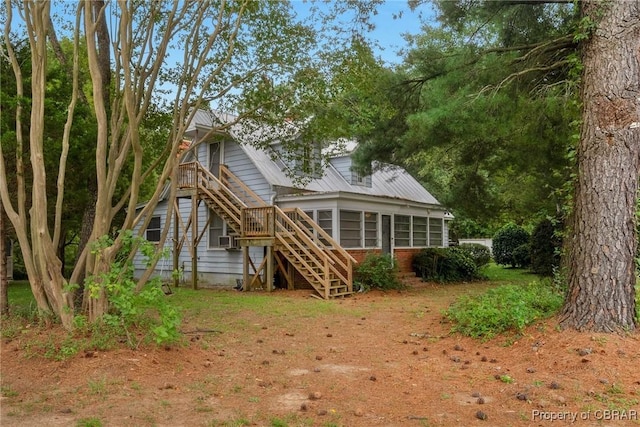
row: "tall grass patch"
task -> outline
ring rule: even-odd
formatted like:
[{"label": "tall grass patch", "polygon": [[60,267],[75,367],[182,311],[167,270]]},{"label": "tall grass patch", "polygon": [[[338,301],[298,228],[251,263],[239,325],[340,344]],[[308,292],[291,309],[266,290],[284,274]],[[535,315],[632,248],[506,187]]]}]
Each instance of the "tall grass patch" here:
[{"label": "tall grass patch", "polygon": [[491,289],[481,295],[463,297],[455,303],[445,312],[445,316],[454,323],[453,331],[475,338],[489,339],[504,332],[513,332],[520,333],[526,327],[537,321],[551,316],[559,310],[563,302],[563,295],[554,288],[548,280],[521,285],[508,284]]}]

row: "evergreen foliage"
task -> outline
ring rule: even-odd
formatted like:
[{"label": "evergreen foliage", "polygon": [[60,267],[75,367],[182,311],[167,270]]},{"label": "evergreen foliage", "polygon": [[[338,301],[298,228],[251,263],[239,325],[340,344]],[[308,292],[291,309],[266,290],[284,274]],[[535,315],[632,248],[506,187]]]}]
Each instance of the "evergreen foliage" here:
[{"label": "evergreen foliage", "polygon": [[514,263],[515,263],[514,267],[525,268],[531,266],[531,247],[530,243],[525,243],[515,248],[512,253]]},{"label": "evergreen foliage", "polygon": [[450,247],[446,248],[426,248],[415,255],[412,261],[412,265],[413,271],[425,281],[431,280],[442,282],[450,282],[474,280],[478,277],[478,268],[473,259],[466,250],[456,247]]},{"label": "evergreen foliage", "polygon": [[[361,140],[366,141],[358,150],[358,160],[365,165],[375,160],[402,165],[421,179],[440,202],[455,208],[458,235],[466,237],[482,234],[481,229],[495,229],[507,221],[528,221],[532,212],[551,213],[565,201],[566,191],[563,186],[569,179],[571,159],[567,154],[571,149],[580,111],[574,101],[577,97],[571,63],[560,60],[575,46],[570,36],[576,9],[571,4],[548,8],[531,5],[498,5],[483,1],[463,8],[460,2],[445,1],[436,3],[442,25],[424,29],[423,33],[412,38],[413,45],[394,77],[385,76],[386,85],[378,85],[375,90],[386,92],[384,111],[390,114],[377,117],[368,132],[362,128]],[[536,67],[534,61],[547,62],[559,68]],[[526,53],[538,45],[546,47],[533,56]],[[470,227],[466,220],[474,220],[479,226]]]},{"label": "evergreen foliage", "polygon": [[552,276],[555,269],[559,266],[560,258],[561,239],[558,235],[559,230],[557,230],[552,221],[548,219],[544,219],[537,224],[531,236],[531,266],[533,271],[537,274],[545,276]]},{"label": "evergreen foliage", "polygon": [[367,291],[373,288],[385,290],[394,289],[400,289],[404,287],[403,283],[398,279],[398,266],[396,260],[389,254],[368,253],[362,262],[357,265],[354,274],[354,282],[356,287],[361,291]]},{"label": "evergreen foliage", "polygon": [[490,249],[486,246],[478,243],[464,243],[459,245],[459,248],[465,252],[474,262],[478,269],[483,267],[489,263],[491,259],[491,253]]},{"label": "evergreen foliage", "polygon": [[521,248],[518,252],[518,259],[515,258],[514,251],[520,246],[529,243],[530,237],[526,230],[519,226],[513,223],[508,223],[499,230],[493,237],[493,257],[495,262],[502,265],[509,265],[516,268],[526,258],[523,258],[525,249]]}]

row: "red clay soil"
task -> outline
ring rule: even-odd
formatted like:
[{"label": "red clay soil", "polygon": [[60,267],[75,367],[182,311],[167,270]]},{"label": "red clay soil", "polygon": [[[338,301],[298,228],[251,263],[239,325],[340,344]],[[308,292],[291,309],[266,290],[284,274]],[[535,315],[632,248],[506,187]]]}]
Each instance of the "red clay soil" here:
[{"label": "red clay soil", "polygon": [[[294,317],[290,323],[250,312],[245,313],[247,329],[220,333],[190,333],[188,344],[165,349],[151,348],[83,353],[61,362],[29,356],[24,337],[1,343],[1,426],[241,426],[541,426],[564,425],[593,426],[640,426],[640,335],[611,335],[558,331],[554,318],[534,326],[516,339],[501,337],[484,342],[449,333],[451,326],[443,321],[442,312],[467,285],[457,285],[444,293],[441,286],[416,283],[409,291],[385,293],[374,291],[334,302],[351,315],[333,314],[308,318]],[[272,294],[276,305],[279,298],[308,298],[307,291],[283,291]],[[442,298],[430,298],[435,291],[446,295]],[[195,329],[187,320],[184,330]]]}]

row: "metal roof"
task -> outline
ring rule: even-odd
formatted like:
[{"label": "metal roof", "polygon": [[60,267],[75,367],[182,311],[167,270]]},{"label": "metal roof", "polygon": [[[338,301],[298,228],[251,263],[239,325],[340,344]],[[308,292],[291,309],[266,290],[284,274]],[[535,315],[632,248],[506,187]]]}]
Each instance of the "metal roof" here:
[{"label": "metal roof", "polygon": [[[414,178],[404,168],[388,164],[372,173],[372,187],[351,184],[329,163],[324,170],[322,177],[313,179],[305,184],[296,183],[271,157],[264,149],[255,146],[268,134],[269,142],[277,142],[277,134],[274,139],[274,129],[267,129],[256,126],[244,126],[239,123],[231,126],[229,130],[230,135],[242,148],[258,170],[271,185],[298,189],[319,193],[327,193],[344,192],[379,197],[398,199],[432,205],[440,205],[437,199],[432,195]],[[193,131],[199,128],[208,129],[212,127],[214,117],[224,120],[230,117],[202,111],[197,111],[194,117],[194,124],[189,126],[189,130]],[[347,155],[355,148],[356,144],[352,141],[341,141],[339,145],[344,149],[332,157],[339,157]],[[284,133],[291,135],[292,126]]]}]

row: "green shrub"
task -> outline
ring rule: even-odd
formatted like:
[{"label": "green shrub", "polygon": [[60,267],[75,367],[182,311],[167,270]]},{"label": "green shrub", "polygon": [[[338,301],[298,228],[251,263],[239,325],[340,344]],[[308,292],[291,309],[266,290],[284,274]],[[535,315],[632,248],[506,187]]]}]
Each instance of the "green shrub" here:
[{"label": "green shrub", "polygon": [[526,285],[505,285],[494,288],[481,295],[472,297],[464,297],[456,302],[445,312],[445,316],[454,323],[453,331],[475,338],[489,339],[498,334],[509,331],[520,332],[527,326],[538,320],[549,317],[559,310],[563,302],[563,295],[554,289],[548,281],[536,282]]},{"label": "green shrub", "polygon": [[545,219],[538,223],[531,236],[531,266],[534,273],[546,276],[552,276],[554,272],[560,264],[560,258],[559,254],[562,242],[558,234],[559,231],[549,219]]},{"label": "green shrub", "polygon": [[493,237],[493,257],[495,262],[502,265],[508,265],[515,267],[518,265],[513,255],[514,250],[520,246],[529,243],[530,237],[528,233],[523,228],[512,223],[509,223],[502,227]]},{"label": "green shrub", "polygon": [[446,282],[472,280],[477,278],[477,267],[473,260],[464,249],[457,247],[449,247],[447,248],[425,248],[415,255],[412,261],[412,267],[414,272],[424,280],[432,280]]},{"label": "green shrub", "polygon": [[490,249],[486,246],[478,243],[464,243],[457,246],[461,249],[473,260],[475,264],[478,269],[486,265],[490,262],[491,258],[491,253]]},{"label": "green shrub", "polygon": [[[178,329],[180,322],[180,315],[177,309],[168,302],[162,288],[161,278],[157,277],[150,279],[140,291],[136,290],[136,282],[133,277],[134,268],[132,262],[127,256],[135,244],[148,262],[151,258],[158,255],[155,245],[141,238],[133,236],[130,230],[120,231],[123,235],[123,247],[110,266],[110,270],[97,277],[89,276],[84,283],[89,290],[91,298],[96,298],[99,294],[101,289],[105,291],[109,302],[109,312],[102,315],[101,322],[105,328],[101,329],[108,334],[118,333],[125,336],[129,345],[136,347],[139,343],[133,341],[136,334],[131,333],[131,328],[137,328],[150,333],[157,344],[166,344],[178,341],[180,334]],[[113,240],[108,236],[104,236],[92,248],[92,252],[99,256],[102,249],[113,244]],[[94,327],[93,332],[102,330]]]},{"label": "green shrub", "polygon": [[392,289],[402,289],[404,286],[398,277],[398,268],[396,260],[389,254],[368,253],[362,262],[357,265],[354,274],[354,282],[359,289],[365,291],[374,288],[385,290]]},{"label": "green shrub", "polygon": [[515,267],[524,268],[531,266],[531,247],[529,243],[525,243],[515,248],[512,253],[513,261]]}]

